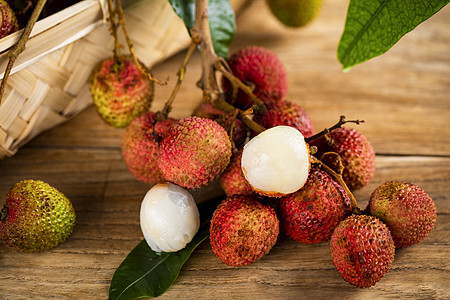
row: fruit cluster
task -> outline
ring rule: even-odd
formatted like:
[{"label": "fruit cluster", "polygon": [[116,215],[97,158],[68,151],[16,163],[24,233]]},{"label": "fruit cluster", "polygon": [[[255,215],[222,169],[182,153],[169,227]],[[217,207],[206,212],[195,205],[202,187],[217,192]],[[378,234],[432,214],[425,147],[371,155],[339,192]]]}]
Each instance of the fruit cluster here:
[{"label": "fruit cluster", "polygon": [[[246,116],[265,130],[258,131],[234,116],[219,109],[213,103],[202,102],[190,116],[177,120],[149,111],[141,113],[137,118],[127,113],[130,121],[124,132],[121,146],[124,160],[130,171],[137,179],[153,185],[158,192],[149,192],[141,207],[141,228],[150,246],[156,251],[162,251],[158,243],[184,236],[181,243],[173,243],[163,251],[179,251],[192,239],[192,230],[186,233],[171,231],[171,220],[177,220],[176,228],[198,229],[198,211],[176,213],[168,209],[157,210],[161,227],[150,226],[148,203],[157,203],[161,197],[182,206],[190,190],[202,188],[217,179],[227,197],[217,208],[212,217],[210,231],[211,248],[215,255],[226,264],[234,266],[248,265],[266,255],[276,243],[278,235],[282,232],[294,240],[308,245],[330,241],[331,256],[338,272],[345,280],[358,287],[368,287],[380,280],[389,269],[393,261],[396,247],[405,247],[421,241],[432,230],[436,217],[436,208],[431,198],[417,186],[402,182],[386,182],[375,190],[366,209],[360,210],[351,192],[367,185],[375,174],[375,152],[369,140],[360,132],[353,128],[341,126],[345,121],[315,136],[312,120],[302,107],[286,98],[288,86],[286,70],[276,55],[264,48],[255,46],[245,48],[231,55],[227,62],[234,77],[224,76],[220,84],[227,103],[242,111],[252,112]],[[107,100],[113,97],[133,101],[133,97],[117,97],[121,93],[128,94],[128,89],[114,83],[117,77],[99,81],[118,90],[94,95],[103,99],[97,109],[99,113],[107,110],[109,120],[112,114],[123,115],[123,109],[116,109],[116,102]],[[250,93],[236,87],[234,80],[239,80],[252,88]],[[138,93],[139,101],[151,101],[151,94]],[[97,91],[98,81],[91,81],[91,91]],[[103,70],[103,78],[108,78]]]}]

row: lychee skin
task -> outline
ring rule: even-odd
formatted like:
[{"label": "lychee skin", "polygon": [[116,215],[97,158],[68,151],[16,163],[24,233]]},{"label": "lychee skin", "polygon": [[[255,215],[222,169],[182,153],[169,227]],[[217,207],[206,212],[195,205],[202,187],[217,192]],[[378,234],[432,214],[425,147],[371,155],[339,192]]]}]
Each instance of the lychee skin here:
[{"label": "lychee skin", "polygon": [[216,122],[210,119],[193,116],[178,120],[166,133],[160,144],[160,148],[158,162],[159,169],[165,180],[172,182],[185,188],[198,188],[205,185],[218,178],[228,165],[230,161],[231,153],[231,144],[227,132]]},{"label": "lychee skin", "polygon": [[[354,190],[359,189],[367,185],[373,178],[375,171],[375,152],[369,140],[360,132],[353,128],[338,128],[330,132],[330,138],[331,145],[327,144],[324,137],[311,141],[310,144],[318,147],[318,152],[314,155],[319,158],[326,152],[334,152],[340,155],[344,168],[342,176],[349,189],[353,191]],[[323,162],[331,167],[335,163],[328,160],[334,160],[335,156],[329,156],[324,157]]]},{"label": "lychee skin", "polygon": [[145,73],[141,71],[130,56],[120,56],[116,62],[113,57],[106,58],[95,67],[90,78],[90,91],[93,102],[100,117],[108,124],[115,127],[120,128],[126,127],[137,116],[149,110],[153,99],[154,84]]},{"label": "lychee skin", "polygon": [[245,195],[236,195],[227,198],[218,206],[214,213],[211,221],[210,234],[210,242],[213,253],[222,261],[226,264],[232,266],[241,266],[248,265],[258,260],[268,253],[272,249],[276,242],[279,232],[279,222],[275,211],[270,205],[261,203],[251,196]]},{"label": "lychee skin", "polygon": [[433,200],[424,190],[413,184],[404,182],[392,181],[384,183],[376,188],[372,194],[367,209],[370,214],[379,218],[388,226],[392,234],[396,247],[407,247],[420,242],[432,231],[437,217],[437,211],[436,206]]},{"label": "lychee skin", "polygon": [[[277,102],[283,99],[287,93],[288,85],[287,73],[285,67],[275,54],[263,47],[255,46],[251,46],[242,49],[231,55],[227,60],[233,74],[243,82],[254,86],[253,94],[265,104],[269,105]],[[250,108],[254,103],[240,88],[234,100],[232,96],[232,87],[229,81],[224,77],[222,83],[222,87],[225,93],[229,96],[227,101],[239,108],[244,109]]]},{"label": "lychee skin", "polygon": [[8,3],[4,0],[0,0],[1,23],[0,30],[0,39],[18,30],[19,28],[18,22],[15,13]]},{"label": "lychee skin", "polygon": [[283,100],[279,102],[268,107],[267,111],[255,113],[253,120],[264,127],[269,128],[280,125],[285,125],[293,127],[298,129],[302,133],[304,137],[311,137],[314,133],[314,128],[312,120],[303,107],[291,101],[287,100]]},{"label": "lychee skin", "polygon": [[224,191],[227,196],[237,195],[239,194],[246,195],[250,195],[255,193],[254,189],[251,186],[246,179],[242,171],[241,164],[242,153],[243,149],[242,148],[237,150],[232,154],[230,162],[226,169],[219,178],[219,183],[221,187]]},{"label": "lychee skin", "polygon": [[338,225],[332,235],[330,243],[331,256],[334,264],[338,272],[346,281],[355,286],[360,287],[369,287],[375,285],[388,271],[393,263],[395,252],[394,242],[387,226],[376,217],[364,215],[351,215]]},{"label": "lychee skin", "polygon": [[327,241],[329,240],[336,226],[351,213],[351,202],[344,190],[329,174],[323,171],[314,168],[310,170],[308,179],[306,183],[299,191],[288,195],[280,199],[279,208],[281,215],[281,228],[291,238],[301,243],[308,244],[315,244]]},{"label": "lychee skin", "polygon": [[122,136],[121,150],[124,161],[129,171],[137,180],[148,183],[152,185],[164,181],[164,180],[159,170],[157,160],[158,160],[159,144],[158,142],[164,134],[176,120],[171,118],[156,122],[156,113],[152,112],[146,112],[133,120],[125,129]]},{"label": "lychee skin", "polygon": [[6,217],[1,220],[1,232],[4,242],[10,247],[19,252],[41,252],[55,247],[66,240],[72,232],[75,225],[76,215],[72,204],[66,196],[55,188],[44,182],[39,180],[23,180],[12,187],[6,195],[6,200],[4,209],[6,213]]}]

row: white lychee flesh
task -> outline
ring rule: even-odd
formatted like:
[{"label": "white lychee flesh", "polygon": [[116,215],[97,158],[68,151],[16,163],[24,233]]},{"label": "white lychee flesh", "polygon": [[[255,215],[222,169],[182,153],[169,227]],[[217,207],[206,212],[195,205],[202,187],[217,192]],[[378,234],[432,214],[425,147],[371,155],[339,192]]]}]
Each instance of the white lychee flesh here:
[{"label": "white lychee flesh", "polygon": [[305,183],[307,179],[310,167],[308,147],[301,132],[295,128],[288,126],[276,126],[264,131],[249,141],[244,147],[241,163],[243,173],[246,179],[255,190],[263,194],[271,196],[279,196],[295,192],[301,188]]},{"label": "white lychee flesh", "polygon": [[198,209],[194,199],[188,191],[172,183],[161,183],[152,187],[145,196],[141,204],[140,217],[140,224],[145,240],[153,251],[158,252],[175,252],[182,249],[193,239],[199,228],[200,222],[200,218]]}]

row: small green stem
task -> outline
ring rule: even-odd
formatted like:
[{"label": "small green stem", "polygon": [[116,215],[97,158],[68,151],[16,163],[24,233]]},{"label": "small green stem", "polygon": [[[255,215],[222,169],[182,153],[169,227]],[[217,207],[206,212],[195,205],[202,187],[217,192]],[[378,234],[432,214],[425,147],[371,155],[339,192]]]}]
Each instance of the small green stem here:
[{"label": "small green stem", "polygon": [[46,0],[39,0],[36,5],[18,41],[11,49],[8,54],[8,58],[9,58],[8,62],[0,88],[0,105],[6,88],[6,83],[12,70],[14,64],[20,53],[21,53],[25,50],[27,41],[28,41],[29,37],[34,26],[37,21],[46,2]]}]

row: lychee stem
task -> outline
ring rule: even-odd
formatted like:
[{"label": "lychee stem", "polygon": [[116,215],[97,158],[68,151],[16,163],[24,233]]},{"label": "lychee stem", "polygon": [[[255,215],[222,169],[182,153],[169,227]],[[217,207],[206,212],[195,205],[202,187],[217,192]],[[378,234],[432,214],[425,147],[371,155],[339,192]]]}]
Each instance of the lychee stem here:
[{"label": "lychee stem", "polygon": [[352,193],[343,179],[342,175],[341,175],[337,173],[336,172],[314,156],[310,156],[310,160],[311,159],[313,163],[318,165],[325,171],[333,177],[342,187],[350,199],[351,203],[352,211],[353,214],[359,214],[360,212],[356,199]]},{"label": "lychee stem", "polygon": [[343,125],[347,123],[354,123],[359,124],[364,122],[364,120],[345,120],[345,116],[341,115],[339,120],[336,124],[329,128],[327,128],[316,134],[310,137],[306,138],[305,139],[305,140],[307,143],[329,133],[335,129],[339,128]]},{"label": "lychee stem", "polygon": [[0,221],[5,221],[7,217],[8,213],[8,206],[6,205],[4,205],[2,209],[0,211]]},{"label": "lychee stem", "polygon": [[1,83],[0,90],[0,105],[6,88],[6,84],[9,76],[12,70],[14,64],[20,53],[21,53],[25,50],[26,44],[33,28],[47,0],[38,0],[38,1],[24,29],[18,41],[11,49],[8,53],[8,63]]},{"label": "lychee stem", "polygon": [[119,57],[119,49],[120,47],[118,38],[117,29],[118,26],[116,22],[115,23],[116,10],[113,9],[113,4],[112,0],[108,0],[108,6],[110,26],[111,35],[113,36],[114,40],[114,51],[113,49],[114,57],[114,61],[117,62]]}]

